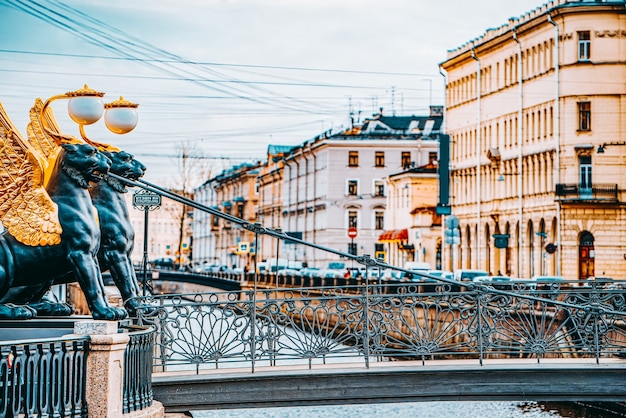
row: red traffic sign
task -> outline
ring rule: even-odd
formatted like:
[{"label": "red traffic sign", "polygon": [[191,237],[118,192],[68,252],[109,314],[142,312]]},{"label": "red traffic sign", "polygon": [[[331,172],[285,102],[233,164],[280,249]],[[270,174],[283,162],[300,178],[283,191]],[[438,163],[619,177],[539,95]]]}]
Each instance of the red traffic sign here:
[{"label": "red traffic sign", "polygon": [[352,239],[356,238],[358,233],[357,232],[357,228],[353,227],[349,227],[351,228],[348,228],[347,233],[348,237]]}]

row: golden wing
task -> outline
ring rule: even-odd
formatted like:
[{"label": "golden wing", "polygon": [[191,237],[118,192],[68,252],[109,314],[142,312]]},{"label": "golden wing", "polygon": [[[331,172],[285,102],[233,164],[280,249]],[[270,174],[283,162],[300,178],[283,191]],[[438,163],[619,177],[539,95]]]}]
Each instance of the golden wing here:
[{"label": "golden wing", "polygon": [[58,207],[51,199],[43,186],[44,173],[42,165],[37,153],[25,140],[19,133],[7,115],[0,102],[0,220],[9,233],[25,245],[36,246],[52,245],[60,243],[62,230],[58,218]]},{"label": "golden wing", "polygon": [[[60,147],[55,141],[53,137],[48,134],[44,128],[42,117],[42,112],[44,105],[43,101],[39,98],[37,98],[34,105],[29,112],[30,122],[27,127],[27,134],[30,143],[37,152],[45,159],[48,164],[57,157]],[[51,131],[58,134],[60,133],[60,129],[56,121],[52,107],[47,107],[43,116],[48,127]]]}]

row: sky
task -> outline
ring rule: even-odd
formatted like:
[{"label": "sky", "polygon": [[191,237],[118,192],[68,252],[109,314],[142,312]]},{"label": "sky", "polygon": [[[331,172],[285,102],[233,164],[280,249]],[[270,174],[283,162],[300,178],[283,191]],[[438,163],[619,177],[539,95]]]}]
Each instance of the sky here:
[{"label": "sky", "polygon": [[[0,102],[25,137],[28,113],[36,98],[45,99],[81,88],[86,85],[105,94],[105,103],[123,98],[138,104],[139,122],[133,133],[118,135],[108,132],[102,121],[84,128],[88,136],[131,152],[148,167],[146,179],[166,187],[175,187],[180,175],[178,155],[183,147],[203,156],[205,179],[232,165],[266,159],[268,144],[297,145],[330,129],[333,133],[349,126],[351,116],[358,122],[382,109],[385,115],[425,115],[430,105],[444,105],[444,79],[437,66],[446,59],[447,50],[453,50],[492,29],[545,3],[541,0],[444,0],[104,0],[0,0]],[[77,126],[67,116],[66,100],[55,100],[52,105],[63,132],[78,136]]]}]

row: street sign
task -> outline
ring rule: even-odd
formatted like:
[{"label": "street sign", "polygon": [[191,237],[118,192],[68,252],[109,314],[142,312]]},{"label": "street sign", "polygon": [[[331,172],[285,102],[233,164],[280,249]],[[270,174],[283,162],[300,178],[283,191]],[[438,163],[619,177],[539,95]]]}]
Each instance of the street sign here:
[{"label": "street sign", "polygon": [[147,207],[152,208],[160,207],[161,203],[161,196],[156,193],[144,190],[137,192],[133,195],[133,206],[138,208],[143,209]]},{"label": "street sign", "polygon": [[447,228],[451,229],[458,228],[459,226],[459,222],[458,218],[454,215],[449,215],[451,216],[447,216],[445,222]]},{"label": "street sign", "polygon": [[353,227],[349,227],[351,228],[348,228],[347,233],[348,237],[352,239],[356,238],[358,234],[357,228]]}]

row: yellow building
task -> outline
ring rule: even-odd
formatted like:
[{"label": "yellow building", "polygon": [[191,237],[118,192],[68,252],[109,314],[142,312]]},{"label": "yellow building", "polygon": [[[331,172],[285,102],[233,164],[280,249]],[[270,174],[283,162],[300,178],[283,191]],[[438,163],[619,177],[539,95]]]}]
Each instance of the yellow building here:
[{"label": "yellow building", "polygon": [[[217,204],[215,208],[226,214],[245,220],[250,223],[256,223],[258,219],[257,215],[258,193],[256,180],[261,166],[261,162],[241,164],[224,171],[217,176],[204,183],[197,192],[207,188],[212,189],[212,200]],[[211,215],[211,233],[216,256],[214,262],[224,266],[251,269],[257,246],[256,238],[253,232],[225,219]]]},{"label": "yellow building", "polygon": [[385,261],[392,265],[403,267],[408,262],[426,262],[434,269],[441,269],[441,216],[436,214],[438,183],[437,165],[432,161],[422,167],[411,167],[404,171],[390,175],[386,178],[388,190],[387,199],[387,206],[386,229],[379,237],[379,241],[385,243],[387,257]]},{"label": "yellow building", "polygon": [[[555,273],[574,280],[603,275],[621,278],[626,271],[626,235],[623,209],[626,143],[621,124],[626,121],[626,6],[623,1],[576,1],[556,0],[545,4],[449,52],[440,67],[446,78],[446,128],[451,137],[450,188],[452,211],[460,220],[460,245],[446,248],[453,251],[454,268],[477,268],[518,277]],[[508,248],[496,248],[494,238],[496,234],[509,235]]]}]

